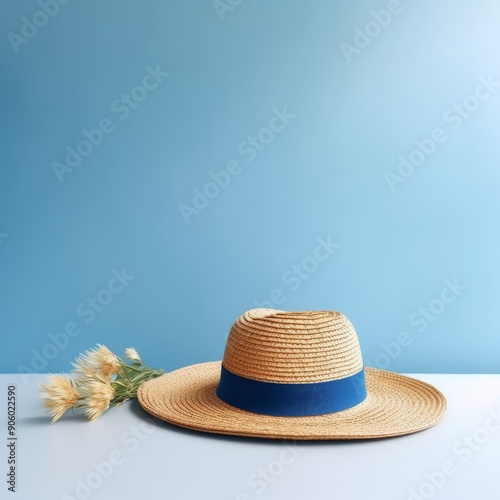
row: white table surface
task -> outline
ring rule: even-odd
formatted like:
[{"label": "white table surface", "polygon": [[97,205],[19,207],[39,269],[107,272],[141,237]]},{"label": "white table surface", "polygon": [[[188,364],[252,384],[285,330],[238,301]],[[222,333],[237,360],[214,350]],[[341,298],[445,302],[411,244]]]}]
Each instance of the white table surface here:
[{"label": "white table surface", "polygon": [[[0,375],[0,432],[4,443],[9,443],[7,428],[7,387],[13,384],[17,387],[16,464],[16,493],[9,492],[6,480],[0,485],[0,498],[39,500],[110,499],[163,499],[244,500],[257,499],[372,500],[467,499],[500,500],[500,375],[427,375],[411,375],[431,383],[442,391],[448,399],[448,411],[443,421],[429,430],[398,438],[355,442],[289,442],[220,436],[185,430],[153,419],[134,401],[109,410],[94,423],[89,423],[83,416],[67,414],[53,426],[40,405],[37,386],[47,378],[43,375],[32,375],[27,383],[18,375]],[[4,444],[0,456],[2,478],[7,478],[9,448]]]}]

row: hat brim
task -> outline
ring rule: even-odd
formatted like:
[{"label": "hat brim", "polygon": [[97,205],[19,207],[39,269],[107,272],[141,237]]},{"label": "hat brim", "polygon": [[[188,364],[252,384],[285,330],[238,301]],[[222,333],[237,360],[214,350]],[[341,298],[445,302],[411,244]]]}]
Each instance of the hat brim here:
[{"label": "hat brim", "polygon": [[378,438],[403,435],[426,429],[438,423],[446,412],[446,400],[441,392],[429,384],[409,377],[378,369],[366,368],[367,398],[355,407],[340,412],[317,416],[281,417],[258,414],[232,407],[218,398],[215,391],[220,377],[221,361],[198,364],[179,369],[142,384],[138,391],[138,401],[147,412],[169,423],[194,430],[221,434],[276,439],[315,440],[344,440]]}]

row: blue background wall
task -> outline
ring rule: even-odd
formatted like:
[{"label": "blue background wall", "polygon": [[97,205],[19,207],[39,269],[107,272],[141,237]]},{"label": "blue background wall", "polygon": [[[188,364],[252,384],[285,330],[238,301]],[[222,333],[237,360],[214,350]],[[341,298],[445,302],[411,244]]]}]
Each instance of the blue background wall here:
[{"label": "blue background wall", "polygon": [[[221,358],[228,330],[237,315],[259,304],[286,310],[340,309],[356,326],[368,364],[403,372],[498,372],[499,234],[499,132],[500,88],[498,2],[445,0],[337,1],[188,1],[71,1],[65,4],[40,3],[26,0],[1,4],[1,142],[0,226],[1,334],[0,367],[3,372],[68,370],[70,359],[100,341],[118,353],[133,344],[147,363],[170,370],[191,363]],[[85,155],[74,169],[65,162],[70,147]],[[95,144],[84,142],[87,130]],[[233,174],[216,174],[228,168]]]}]

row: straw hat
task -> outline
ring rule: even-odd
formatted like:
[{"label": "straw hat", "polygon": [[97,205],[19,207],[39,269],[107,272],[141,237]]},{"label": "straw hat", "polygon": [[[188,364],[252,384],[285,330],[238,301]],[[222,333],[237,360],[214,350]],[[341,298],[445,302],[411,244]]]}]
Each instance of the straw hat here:
[{"label": "straw hat", "polygon": [[252,309],[237,319],[228,337],[223,361],[202,363],[182,368],[145,383],[138,390],[138,400],[146,412],[175,425],[206,432],[265,438],[309,440],[352,439],[375,438],[402,435],[426,429],[438,423],[446,412],[446,401],[442,393],[427,383],[387,371],[364,367],[356,333],[350,321],[339,312],[325,311],[288,312],[270,309]]}]

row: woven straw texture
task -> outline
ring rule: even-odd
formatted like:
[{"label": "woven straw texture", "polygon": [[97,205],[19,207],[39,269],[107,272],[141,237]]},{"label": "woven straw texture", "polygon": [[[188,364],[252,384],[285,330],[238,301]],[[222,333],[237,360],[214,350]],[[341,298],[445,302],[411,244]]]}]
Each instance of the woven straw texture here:
[{"label": "woven straw texture", "polygon": [[339,312],[324,311],[286,312],[269,309],[253,309],[238,318],[232,328],[227,342],[223,361],[225,368],[233,373],[250,379],[283,383],[309,383],[340,379],[358,373],[363,366],[360,348],[355,330],[349,320]]},{"label": "woven straw texture", "polygon": [[[170,423],[191,429],[215,433],[266,438],[307,440],[360,439],[396,436],[423,430],[437,424],[446,413],[446,401],[443,395],[431,385],[408,377],[377,369],[365,368],[368,396],[363,402],[352,408],[340,412],[317,416],[281,417],[257,414],[236,408],[220,400],[215,393],[220,377],[221,361],[187,366],[141,385],[138,391],[138,399],[142,407],[151,414]],[[232,327],[227,343],[223,363],[225,368],[241,376],[258,380],[285,383],[306,383],[340,379],[358,372],[362,367],[362,359],[356,332],[347,318],[340,313],[328,311],[314,311],[290,313],[268,309],[254,309],[241,316]]]},{"label": "woven straw texture", "polygon": [[332,414],[309,417],[276,417],[251,413],[233,407],[221,401],[214,393],[220,377],[220,362],[209,362],[180,369],[143,384],[138,391],[139,402],[145,410],[157,417],[170,423],[191,429],[215,433],[266,438],[307,440],[358,439],[398,436],[422,430],[437,424],[442,418],[446,410],[446,399],[438,390],[426,383],[407,377],[376,369],[366,368],[367,387],[368,395],[365,401],[353,408]]}]

